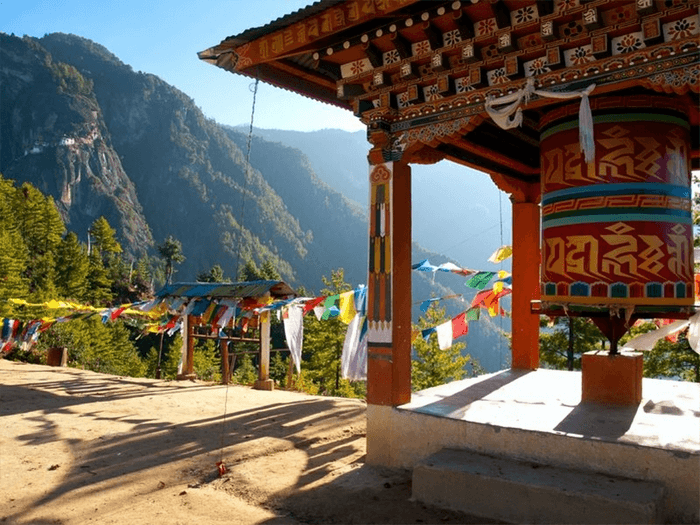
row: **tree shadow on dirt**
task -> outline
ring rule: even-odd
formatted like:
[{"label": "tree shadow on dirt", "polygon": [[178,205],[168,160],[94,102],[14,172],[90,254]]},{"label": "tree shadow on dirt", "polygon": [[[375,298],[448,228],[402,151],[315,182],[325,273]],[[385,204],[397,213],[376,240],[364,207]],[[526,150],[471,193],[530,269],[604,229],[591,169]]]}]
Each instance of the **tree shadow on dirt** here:
[{"label": "tree shadow on dirt", "polygon": [[[0,385],[0,415],[25,414],[31,431],[17,437],[21,445],[36,446],[52,442],[64,442],[69,450],[74,462],[66,469],[62,483],[32,504],[37,507],[95,486],[95,490],[106,490],[123,482],[130,475],[187,460],[208,462],[202,469],[212,474],[216,472],[213,458],[224,451],[228,461],[244,461],[249,458],[291,448],[307,450],[315,444],[314,436],[318,430],[342,426],[349,420],[363,416],[364,404],[358,401],[300,397],[299,402],[273,403],[264,407],[236,410],[235,399],[229,399],[229,414],[220,415],[192,418],[185,414],[163,414],[163,418],[144,417],[138,414],[114,413],[115,401],[139,397],[148,398],[161,395],[184,395],[195,390],[220,390],[226,387],[192,385],[185,388],[157,385],[144,386],[128,379],[99,376],[85,380],[80,373],[67,379],[63,370],[63,376],[52,382],[31,382],[21,386]],[[60,415],[78,416],[82,429],[94,422],[126,423],[130,430],[99,435],[90,440],[71,438],[70,429],[63,429],[53,420]],[[21,519],[26,510],[7,517],[9,522]],[[76,411],[77,405],[94,405],[94,410],[85,411],[85,406]],[[31,406],[27,406],[28,394],[31,394]]]}]

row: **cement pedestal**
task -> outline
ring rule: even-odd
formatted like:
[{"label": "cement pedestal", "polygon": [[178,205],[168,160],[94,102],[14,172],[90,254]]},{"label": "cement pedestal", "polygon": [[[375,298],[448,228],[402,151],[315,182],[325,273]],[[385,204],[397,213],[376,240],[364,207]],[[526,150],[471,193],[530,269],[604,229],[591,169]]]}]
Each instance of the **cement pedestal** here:
[{"label": "cement pedestal", "polygon": [[257,380],[254,385],[254,389],[259,390],[271,391],[274,390],[274,381],[271,379],[266,379],[264,380]]},{"label": "cement pedestal", "polygon": [[582,357],[582,401],[622,406],[634,406],[640,404],[642,397],[642,379],[643,361],[642,354],[638,352],[610,355],[604,351],[586,352]]}]

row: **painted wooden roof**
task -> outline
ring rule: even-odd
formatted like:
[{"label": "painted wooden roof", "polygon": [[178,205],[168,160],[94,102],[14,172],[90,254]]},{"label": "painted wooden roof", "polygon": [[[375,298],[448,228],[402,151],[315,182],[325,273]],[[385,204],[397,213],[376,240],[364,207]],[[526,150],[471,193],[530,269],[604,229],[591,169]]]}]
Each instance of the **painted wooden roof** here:
[{"label": "painted wooden roof", "polygon": [[352,110],[368,127],[368,133],[383,131],[394,135],[411,130],[428,146],[417,161],[432,162],[446,158],[475,168],[528,181],[537,181],[540,169],[539,146],[540,119],[552,106],[561,105],[561,101],[533,95],[524,111],[520,128],[502,131],[485,113],[484,104],[487,99],[498,99],[523,88],[528,81],[538,88],[560,93],[580,90],[596,83],[594,95],[669,93],[683,101],[692,127],[692,167],[700,168],[699,122],[700,64],[700,0],[486,0],[442,1],[395,0],[323,0],[267,24],[230,37],[198,54],[201,59],[234,73],[248,75],[317,100]]}]

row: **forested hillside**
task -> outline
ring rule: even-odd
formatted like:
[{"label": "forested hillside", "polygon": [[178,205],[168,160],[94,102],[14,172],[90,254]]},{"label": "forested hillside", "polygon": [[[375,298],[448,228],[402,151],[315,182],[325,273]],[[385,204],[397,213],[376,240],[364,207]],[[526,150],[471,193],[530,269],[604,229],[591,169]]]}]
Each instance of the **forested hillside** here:
[{"label": "forested hillside", "polygon": [[[88,231],[101,216],[115,229],[125,264],[132,266],[143,260],[153,263],[158,254],[156,248],[170,239],[180,242],[184,261],[175,267],[174,280],[192,281],[218,264],[225,277],[235,279],[238,269],[250,260],[260,268],[266,261],[290,284],[316,293],[322,286],[321,277],[343,267],[345,280],[354,285],[365,282],[367,269],[367,221],[363,204],[358,205],[318,177],[307,155],[295,148],[258,137],[253,140],[249,165],[247,161],[247,133],[224,127],[206,117],[188,96],[153,75],[132,70],[101,45],[74,35],[49,34],[40,39],[0,35],[0,173],[20,186],[27,181],[54,199],[61,218],[83,246],[88,244]],[[461,280],[446,276],[434,282],[429,276],[416,272],[413,285],[413,297],[418,301],[466,291]],[[492,342],[480,345],[492,347],[501,340],[484,322],[469,339]],[[437,265],[448,259],[414,245],[414,261],[428,258]],[[342,161],[348,180],[366,179],[366,164],[358,176],[355,163]],[[152,271],[151,279],[156,287],[162,284],[162,272]],[[464,307],[460,302],[448,303],[448,315]]]}]

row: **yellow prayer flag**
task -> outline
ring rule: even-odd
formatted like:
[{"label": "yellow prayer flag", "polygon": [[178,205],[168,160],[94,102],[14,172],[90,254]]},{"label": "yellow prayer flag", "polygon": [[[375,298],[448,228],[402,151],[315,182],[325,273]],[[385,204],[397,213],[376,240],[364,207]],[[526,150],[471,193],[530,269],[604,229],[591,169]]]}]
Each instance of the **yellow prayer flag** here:
[{"label": "yellow prayer flag", "polygon": [[502,261],[510,257],[511,257],[513,251],[512,246],[506,245],[499,248],[489,257],[488,261],[493,263],[497,263]]},{"label": "yellow prayer flag", "polygon": [[348,291],[340,294],[339,298],[340,320],[346,324],[350,324],[357,313],[354,304],[354,291]]}]

